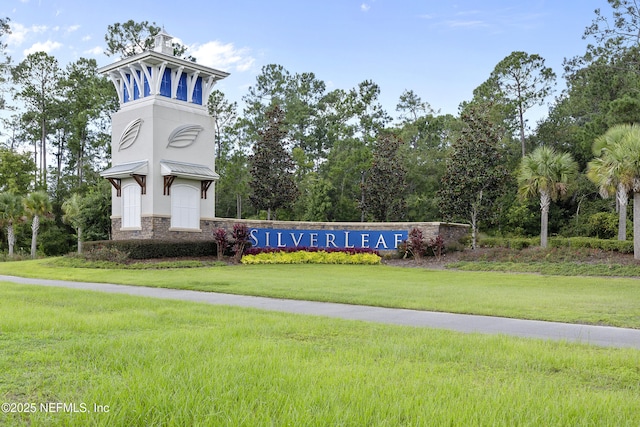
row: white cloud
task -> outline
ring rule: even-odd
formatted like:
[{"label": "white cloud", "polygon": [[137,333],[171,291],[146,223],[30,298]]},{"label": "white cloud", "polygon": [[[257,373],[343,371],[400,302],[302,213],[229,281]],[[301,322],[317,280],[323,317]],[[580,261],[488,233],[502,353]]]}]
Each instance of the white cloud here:
[{"label": "white cloud", "polygon": [[366,12],[370,10],[370,5],[365,3],[362,3],[360,7],[361,11]]},{"label": "white cloud", "polygon": [[18,46],[23,42],[26,37],[28,31],[22,24],[16,23],[10,23],[11,32],[4,35],[6,42],[9,47],[14,46]]},{"label": "white cloud", "polygon": [[84,42],[90,41],[92,39],[91,35],[86,35],[84,36],[80,39]]},{"label": "white cloud", "polygon": [[38,42],[34,44],[29,48],[23,51],[23,55],[26,56],[30,54],[42,51],[48,53],[57,49],[60,49],[63,45],[60,43],[49,40],[45,42]]},{"label": "white cloud", "polygon": [[93,55],[95,56],[102,55],[104,52],[103,48],[99,46],[97,46],[93,48],[88,50],[83,51],[83,54]]},{"label": "white cloud", "polygon": [[78,25],[74,25],[67,27],[66,32],[68,34],[72,33],[78,30],[82,26]]},{"label": "white cloud", "polygon": [[194,56],[199,64],[226,71],[232,69],[239,72],[247,71],[253,66],[255,59],[251,57],[247,48],[237,48],[231,43],[224,44],[218,41],[212,41],[199,45],[191,45],[189,53]]},{"label": "white cloud", "polygon": [[33,33],[38,34],[43,33],[48,30],[48,27],[43,25],[38,26],[34,25],[30,27],[26,27],[20,23],[14,22],[10,22],[11,33],[5,34],[6,42],[9,48],[19,46],[24,43],[28,36]]}]

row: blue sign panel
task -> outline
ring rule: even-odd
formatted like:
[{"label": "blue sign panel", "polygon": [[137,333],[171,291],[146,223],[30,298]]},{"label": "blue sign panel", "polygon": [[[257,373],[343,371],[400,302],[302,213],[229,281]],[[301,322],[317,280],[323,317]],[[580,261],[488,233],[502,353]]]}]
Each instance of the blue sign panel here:
[{"label": "blue sign panel", "polygon": [[262,248],[303,248],[350,249],[393,250],[397,249],[401,242],[407,239],[409,233],[405,230],[298,230],[278,229],[250,228],[250,240],[253,247]]}]

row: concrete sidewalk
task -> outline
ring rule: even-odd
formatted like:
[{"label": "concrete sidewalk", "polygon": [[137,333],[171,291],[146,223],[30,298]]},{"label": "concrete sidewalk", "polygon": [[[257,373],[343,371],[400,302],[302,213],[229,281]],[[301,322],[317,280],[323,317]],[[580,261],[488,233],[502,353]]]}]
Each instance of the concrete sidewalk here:
[{"label": "concrete sidewalk", "polygon": [[522,337],[585,343],[602,346],[640,348],[640,329],[634,329],[584,325],[471,315],[467,315],[354,305],[293,300],[182,290],[123,285],[26,278],[0,275],[0,281],[45,286],[60,287],[165,299],[189,301],[219,305],[236,306],[291,313],[419,327],[437,328],[469,333],[500,334]]}]

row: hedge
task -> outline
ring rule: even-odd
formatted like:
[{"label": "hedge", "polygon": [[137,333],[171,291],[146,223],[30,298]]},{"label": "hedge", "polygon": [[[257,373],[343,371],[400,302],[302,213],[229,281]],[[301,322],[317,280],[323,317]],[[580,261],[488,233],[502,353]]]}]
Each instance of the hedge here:
[{"label": "hedge", "polygon": [[[549,239],[548,247],[557,248],[572,248],[576,249],[585,248],[619,252],[622,253],[633,253],[633,241],[621,241],[610,239],[603,239],[587,237],[554,237]],[[540,245],[540,238],[508,238],[492,237],[490,238],[483,238],[480,242],[480,247],[494,248],[498,247],[509,248],[519,250]]]},{"label": "hedge", "polygon": [[192,257],[211,256],[216,255],[216,246],[214,240],[185,242],[177,241],[130,239],[132,240],[126,240],[93,241],[84,243],[84,251],[88,251],[105,248],[114,249],[127,254],[129,259],[167,258],[174,257]]}]

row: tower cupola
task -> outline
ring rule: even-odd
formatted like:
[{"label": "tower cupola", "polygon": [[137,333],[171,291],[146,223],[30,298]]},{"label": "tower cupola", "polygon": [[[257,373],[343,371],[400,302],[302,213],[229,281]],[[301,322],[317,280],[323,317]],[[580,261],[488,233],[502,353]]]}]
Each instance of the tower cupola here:
[{"label": "tower cupola", "polygon": [[172,43],[173,37],[167,33],[164,28],[154,37],[154,51],[160,53],[173,56],[173,48]]}]

